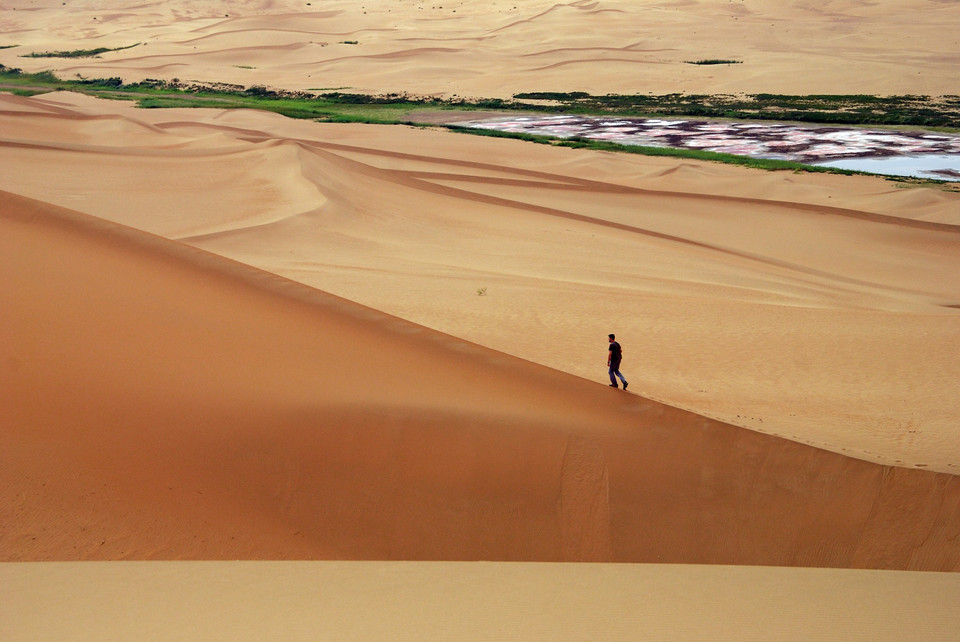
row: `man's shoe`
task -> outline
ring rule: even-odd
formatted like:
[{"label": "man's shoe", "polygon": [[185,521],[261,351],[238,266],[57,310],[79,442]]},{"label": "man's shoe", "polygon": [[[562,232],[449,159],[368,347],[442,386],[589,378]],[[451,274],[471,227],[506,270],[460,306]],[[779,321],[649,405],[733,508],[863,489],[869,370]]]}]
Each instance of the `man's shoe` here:
[{"label": "man's shoe", "polygon": [[629,383],[625,382],[623,384],[623,390],[626,390],[628,386],[628,384]]},{"label": "man's shoe", "polygon": [[613,387],[616,388],[620,387],[618,385],[614,383],[615,384],[609,384],[609,387]]}]

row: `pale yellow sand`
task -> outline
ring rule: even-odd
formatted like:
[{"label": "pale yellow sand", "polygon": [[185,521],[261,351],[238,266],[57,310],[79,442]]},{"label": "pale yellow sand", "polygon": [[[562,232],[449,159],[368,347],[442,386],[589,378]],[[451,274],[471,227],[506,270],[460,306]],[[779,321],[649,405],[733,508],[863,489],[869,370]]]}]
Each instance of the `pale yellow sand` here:
[{"label": "pale yellow sand", "polygon": [[[54,69],[68,76],[178,79],[308,89],[504,97],[527,91],[584,91],[592,93],[714,93],[955,94],[960,52],[955,4],[933,0],[889,0],[879,3],[839,0],[811,3],[798,0],[658,0],[650,3],[627,0],[459,0],[439,2],[422,0],[269,0],[143,2],[131,0],[103,4],[81,0],[10,0],[0,14],[4,44],[20,46],[0,51],[0,63],[32,71]],[[89,59],[21,58],[24,53],[135,46]],[[699,66],[689,62],[708,59],[737,60],[740,64]]]},{"label": "pale yellow sand", "polygon": [[953,640],[959,627],[960,575],[896,572],[751,567],[571,564],[319,562],[221,563],[126,563],[0,564],[0,635],[9,640],[362,640],[657,640],[824,641]]}]

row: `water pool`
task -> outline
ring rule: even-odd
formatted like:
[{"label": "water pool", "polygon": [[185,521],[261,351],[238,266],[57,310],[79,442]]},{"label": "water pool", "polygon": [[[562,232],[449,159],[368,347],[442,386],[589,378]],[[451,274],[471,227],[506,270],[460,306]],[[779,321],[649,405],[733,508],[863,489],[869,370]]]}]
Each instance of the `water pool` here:
[{"label": "water pool", "polygon": [[960,180],[960,134],[944,133],[912,129],[898,130],[805,125],[789,123],[746,121],[702,121],[677,118],[623,118],[557,115],[553,116],[523,116],[463,122],[458,124],[482,129],[611,142],[622,144],[711,151],[760,158],[794,161],[814,165],[893,175],[945,180]]}]

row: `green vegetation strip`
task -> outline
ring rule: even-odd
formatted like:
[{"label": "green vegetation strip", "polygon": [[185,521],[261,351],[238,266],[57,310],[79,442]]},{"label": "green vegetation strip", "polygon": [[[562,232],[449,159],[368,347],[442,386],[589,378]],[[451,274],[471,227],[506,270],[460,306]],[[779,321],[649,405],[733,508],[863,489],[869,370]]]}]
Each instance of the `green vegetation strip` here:
[{"label": "green vegetation strip", "polygon": [[960,96],[953,95],[937,97],[906,95],[882,97],[866,95],[809,95],[805,96],[772,94],[738,95],[693,95],[683,94],[651,95],[615,95],[595,96],[584,93],[533,92],[516,94],[513,99],[529,104],[539,102],[547,109],[564,113],[603,114],[626,116],[653,116],[774,120],[838,125],[873,125],[960,128]]},{"label": "green vegetation strip", "polygon": [[137,46],[141,43],[137,43],[125,47],[111,48],[104,47],[86,50],[59,51],[47,52],[36,52],[22,55],[21,57],[38,58],[71,58],[96,57],[103,53],[129,49]]},{"label": "green vegetation strip", "polygon": [[[331,122],[351,122],[429,126],[414,119],[414,112],[458,111],[468,120],[470,111],[499,110],[646,117],[721,117],[857,125],[871,124],[902,125],[960,129],[960,96],[944,96],[936,100],[921,96],[794,96],[767,94],[748,96],[684,95],[593,96],[583,92],[562,93],[540,92],[515,95],[513,99],[451,100],[402,94],[370,95],[329,91],[322,93],[279,91],[260,86],[247,87],[221,83],[188,83],[151,79],[136,83],[124,83],[121,78],[63,80],[49,72],[27,73],[0,65],[0,90],[29,95],[59,90],[76,91],[104,98],[134,100],[143,108],[189,107],[240,108],[266,110],[290,117]],[[714,161],[767,169],[856,174],[860,172],[695,150],[635,146],[577,138],[570,139],[442,125],[450,130],[478,135],[518,139],[550,145]]]},{"label": "green vegetation strip", "polygon": [[687,64],[702,65],[711,65],[734,64],[742,64],[743,61],[737,60],[715,59],[701,59],[703,60],[691,61],[687,61],[686,60]]}]

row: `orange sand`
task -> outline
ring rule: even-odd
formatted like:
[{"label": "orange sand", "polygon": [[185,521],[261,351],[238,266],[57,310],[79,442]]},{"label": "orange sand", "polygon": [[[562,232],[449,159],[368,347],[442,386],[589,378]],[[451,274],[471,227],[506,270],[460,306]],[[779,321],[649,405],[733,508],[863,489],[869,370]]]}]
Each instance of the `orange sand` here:
[{"label": "orange sand", "polygon": [[[0,400],[0,561],[143,560],[456,560],[639,562],[960,571],[960,193],[870,178],[774,173],[696,162],[574,150],[402,127],[320,124],[249,111],[147,110],[69,93],[0,97]],[[1,64],[67,75],[174,78],[276,86],[490,96],[533,90],[612,92],[955,93],[957,16],[949,2],[902,0],[882,3],[718,2],[456,3],[440,8],[417,2],[235,2],[97,3],[25,0],[0,12]],[[876,625],[819,621],[837,639],[878,639],[911,623],[895,590],[876,600],[862,592],[879,575],[832,576],[820,568],[818,600],[842,584],[857,594],[847,605]],[[6,564],[0,572],[28,591],[52,582],[67,591],[90,580],[83,567]],[[654,576],[611,575],[618,566],[588,566],[613,606],[625,590],[655,592],[677,567],[646,567]],[[957,584],[936,573],[882,576],[901,591],[915,580],[938,612],[953,613]],[[622,339],[629,393],[606,388],[606,333]],[[691,584],[731,594],[759,578],[742,567],[721,582],[704,568],[688,567]],[[136,44],[92,59],[22,58],[28,52]],[[798,603],[813,590],[797,569],[766,570]],[[526,576],[525,596],[553,582],[547,565],[507,565]],[[48,603],[36,592],[0,632]],[[689,623],[711,621],[700,603],[676,606]],[[744,60],[726,67],[686,65],[701,57]],[[133,568],[145,585],[171,566]],[[351,567],[359,583],[390,569]],[[453,564],[429,570],[451,580],[465,569]],[[184,566],[180,584],[202,577],[202,566]]]},{"label": "orange sand", "polygon": [[960,523],[960,477],[887,467],[717,422],[467,343],[172,241],[4,192],[2,203],[4,273],[15,302],[4,325],[3,396],[17,400],[5,418],[1,501],[5,514],[0,550],[10,559],[461,559],[678,562],[959,570],[960,553],[952,543]]},{"label": "orange sand", "polygon": [[10,108],[2,118],[12,140],[0,148],[9,190],[185,242],[434,329],[590,380],[605,381],[606,334],[616,330],[625,346],[624,370],[639,394],[730,423],[872,461],[953,473],[960,462],[960,442],[957,438],[960,312],[960,201],[960,194],[932,188],[906,189],[881,179],[760,172],[719,165],[581,151],[399,127],[321,125],[257,112],[202,110],[137,110],[127,103],[60,94],[34,98],[0,97]]}]

